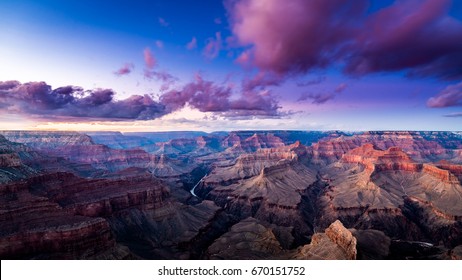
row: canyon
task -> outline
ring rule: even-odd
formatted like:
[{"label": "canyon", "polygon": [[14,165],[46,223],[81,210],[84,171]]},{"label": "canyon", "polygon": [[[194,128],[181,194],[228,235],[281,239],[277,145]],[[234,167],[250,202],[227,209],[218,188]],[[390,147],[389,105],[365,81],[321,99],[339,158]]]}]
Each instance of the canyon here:
[{"label": "canyon", "polygon": [[197,132],[193,131],[127,133],[111,132],[33,131],[0,131],[0,258],[7,259],[462,259],[462,132],[392,131],[346,132],[338,131],[280,131]]}]

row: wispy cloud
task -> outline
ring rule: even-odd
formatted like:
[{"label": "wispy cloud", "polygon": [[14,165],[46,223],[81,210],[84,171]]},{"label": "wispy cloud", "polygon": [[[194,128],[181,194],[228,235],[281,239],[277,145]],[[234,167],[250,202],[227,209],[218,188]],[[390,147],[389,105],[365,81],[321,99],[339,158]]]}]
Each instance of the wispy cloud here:
[{"label": "wispy cloud", "polygon": [[115,71],[114,74],[117,76],[122,76],[130,74],[134,68],[134,64],[132,63],[125,63],[122,67]]},{"label": "wispy cloud", "polygon": [[326,79],[326,77],[324,76],[320,76],[316,78],[311,80],[301,81],[300,81],[295,84],[299,87],[303,87],[307,86],[316,85],[321,83],[325,81]]},{"label": "wispy cloud", "polygon": [[164,42],[160,40],[156,40],[155,42],[156,46],[160,49],[163,49],[164,47]]},{"label": "wispy cloud", "polygon": [[330,100],[334,99],[337,95],[344,91],[347,87],[347,85],[343,83],[341,83],[332,91],[334,92],[313,93],[306,92],[301,94],[297,101],[304,101],[311,100],[313,104],[317,104],[318,105],[323,104]]},{"label": "wispy cloud", "polygon": [[211,59],[212,59],[216,58],[219,54],[222,48],[222,42],[221,33],[216,31],[215,38],[208,38],[207,41],[206,45],[203,50],[203,54],[206,58]]},{"label": "wispy cloud", "polygon": [[157,62],[153,54],[150,49],[151,48],[145,48],[144,51],[143,50],[145,64],[148,69],[153,69],[156,65]]},{"label": "wispy cloud", "polygon": [[458,113],[453,113],[442,115],[445,117],[462,117],[462,112],[456,112]]},{"label": "wispy cloud", "polygon": [[171,24],[164,19],[165,18],[160,17],[158,19],[159,24],[164,27],[167,27]]},{"label": "wispy cloud", "polygon": [[193,49],[197,48],[197,41],[196,37],[193,37],[191,41],[186,44],[186,48],[189,50],[193,50]]},{"label": "wispy cloud", "polygon": [[454,85],[449,85],[435,96],[427,100],[427,106],[431,108],[442,108],[447,107],[462,106],[462,82],[459,83]]}]

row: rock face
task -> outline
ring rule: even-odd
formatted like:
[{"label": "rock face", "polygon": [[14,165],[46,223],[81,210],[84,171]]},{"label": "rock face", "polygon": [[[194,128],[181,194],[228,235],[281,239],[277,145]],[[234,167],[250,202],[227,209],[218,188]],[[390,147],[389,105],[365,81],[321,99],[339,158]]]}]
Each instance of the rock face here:
[{"label": "rock face", "polygon": [[23,179],[33,175],[38,172],[24,163],[33,160],[38,160],[38,155],[30,149],[23,145],[9,141],[5,137],[0,134],[0,184],[6,183],[11,181]]},{"label": "rock face", "polygon": [[435,162],[442,159],[446,159],[457,160],[457,151],[451,149],[447,149],[438,142],[432,141],[428,141],[425,132],[406,132],[368,132],[351,136],[342,136],[335,138],[329,138],[326,140],[322,140],[312,146],[313,160],[320,163],[331,163],[341,158],[348,151],[366,144],[372,144],[376,149],[385,150],[392,147],[399,147],[412,158],[418,162]]},{"label": "rock face", "polygon": [[207,250],[206,255],[211,259],[271,259],[280,257],[283,252],[282,248],[271,229],[267,228],[254,218],[247,218],[235,225],[225,234],[216,240]]},{"label": "rock face", "polygon": [[25,144],[33,148],[44,148],[48,149],[53,148],[64,146],[73,146],[77,145],[82,146],[94,145],[95,144],[89,136],[81,133],[75,132],[62,132],[34,131],[0,131],[0,135],[1,134],[10,141]]},{"label": "rock face", "polygon": [[33,258],[92,258],[105,255],[110,258],[111,251],[118,251],[108,223],[103,218],[93,218],[76,215],[71,211],[62,207],[57,203],[53,202],[46,198],[32,194],[25,183],[2,185],[0,189],[1,198],[0,227],[0,255],[2,259]]},{"label": "rock face", "polygon": [[266,131],[142,133],[94,132],[90,133],[5,131],[0,134],[0,257],[26,259],[118,259],[133,258],[156,259],[453,259],[459,258],[462,239],[462,134],[455,132],[378,132],[350,133],[338,132]]},{"label": "rock face", "polygon": [[325,260],[343,259],[350,260],[356,259],[357,253],[356,245],[357,241],[350,231],[345,228],[341,222],[337,220],[328,227],[325,231],[325,233],[317,233],[312,236],[311,243],[302,247],[295,251],[290,253],[290,258],[298,259]]}]

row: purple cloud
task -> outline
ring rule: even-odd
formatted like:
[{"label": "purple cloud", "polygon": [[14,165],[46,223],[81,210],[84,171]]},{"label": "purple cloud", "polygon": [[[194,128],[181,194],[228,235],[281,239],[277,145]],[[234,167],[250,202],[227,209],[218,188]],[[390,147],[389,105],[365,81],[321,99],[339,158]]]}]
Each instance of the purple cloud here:
[{"label": "purple cloud", "polygon": [[163,94],[160,98],[160,102],[166,106],[167,110],[174,111],[184,107],[187,103],[192,107],[197,109],[202,112],[210,112],[219,113],[225,116],[246,116],[250,117],[261,116],[280,116],[278,103],[272,95],[267,91],[244,91],[238,99],[232,99],[232,93],[233,87],[229,85],[220,85],[210,81],[204,80],[200,75],[196,75],[195,80],[187,84],[180,90],[173,90]]},{"label": "purple cloud", "polygon": [[337,95],[344,91],[347,87],[347,85],[343,83],[341,83],[332,91],[334,92],[316,93],[310,93],[306,92],[301,94],[297,101],[303,101],[312,100],[312,104],[323,104],[330,100],[334,99]]},{"label": "purple cloud", "polygon": [[147,68],[149,69],[153,69],[156,66],[157,62],[155,58],[150,49],[151,48],[145,48],[143,52],[144,56],[144,60]]},{"label": "purple cloud", "polygon": [[276,74],[271,72],[259,72],[253,77],[249,79],[244,79],[242,85],[243,90],[246,91],[252,91],[256,89],[263,89],[269,86],[276,86],[282,83],[284,77],[281,75]]},{"label": "purple cloud", "polygon": [[118,76],[129,75],[127,74],[131,73],[134,68],[134,64],[132,63],[125,63],[123,66],[114,72],[115,75]]},{"label": "purple cloud", "polygon": [[154,119],[168,113],[165,109],[165,106],[155,101],[148,95],[134,95],[122,100],[114,100],[115,93],[109,89],[104,89],[84,90],[79,87],[70,86],[62,87],[53,90],[50,86],[43,82],[33,82],[22,84],[15,82],[0,82],[0,110],[6,112],[27,115],[37,119],[49,119],[74,120],[77,118],[88,120],[145,120]]},{"label": "purple cloud", "polygon": [[[178,110],[188,105],[202,112],[209,112],[230,118],[276,118],[284,115],[275,99],[268,90],[252,91],[245,91],[236,97],[233,93],[233,86],[228,84],[218,84],[211,81],[204,80],[200,75],[196,75],[195,80],[178,89],[167,91],[160,96],[159,101],[155,101],[148,95],[134,95],[122,100],[115,100],[115,92],[109,89],[101,89],[85,90],[79,87],[67,86],[53,89],[44,82],[33,82],[22,84],[15,81],[0,82],[0,113],[12,113],[24,115],[34,119],[55,119],[71,121],[79,120],[109,120],[113,121],[128,120],[147,120],[154,119]],[[165,79],[168,83],[171,79],[167,72]]]},{"label": "purple cloud", "polygon": [[311,99],[313,104],[323,104],[332,99],[335,98],[336,95],[333,93],[315,93],[317,94],[311,93],[302,93],[298,99],[297,101],[306,101]]},{"label": "purple cloud", "polygon": [[265,1],[253,0],[236,0],[228,7],[233,34],[240,45],[246,48],[238,61],[251,61],[253,65],[264,71],[270,71],[285,75],[303,73],[332,66],[342,67],[345,72],[352,75],[362,75],[379,72],[404,71],[410,76],[431,76],[443,79],[458,79],[462,77],[462,23],[448,14],[450,0],[397,1],[391,5],[373,13],[368,13],[367,8],[371,1],[366,0],[333,0],[329,1],[315,0],[311,1],[299,0],[286,1],[270,0]]},{"label": "purple cloud", "polygon": [[144,77],[149,80],[154,79],[161,81],[162,83],[160,87],[160,91],[163,92],[167,90],[178,81],[178,78],[169,73],[165,71],[160,71],[144,69]]},{"label": "purple cloud", "polygon": [[197,48],[197,41],[196,37],[193,37],[191,41],[187,43],[186,47],[188,50],[192,50],[196,48]]},{"label": "purple cloud", "polygon": [[184,107],[187,103],[192,107],[204,112],[212,112],[228,110],[229,106],[229,98],[231,95],[231,89],[228,87],[217,85],[213,82],[204,80],[201,76],[197,74],[194,81],[187,84],[180,90],[173,90],[161,96],[160,100],[163,104],[167,104],[167,109],[174,111]]},{"label": "purple cloud", "polygon": [[352,55],[347,59],[346,72],[359,75],[377,72],[406,70],[409,76],[432,76],[444,79],[458,79],[462,77],[462,23],[454,18],[450,17],[448,13],[451,1],[447,0],[425,0],[423,1],[398,1],[390,6],[378,11],[365,19],[363,27],[355,36],[351,51]]},{"label": "purple cloud", "polygon": [[456,113],[452,113],[444,115],[442,116],[447,117],[462,117],[462,112],[458,112]]},{"label": "purple cloud", "polygon": [[203,54],[206,58],[211,59],[212,59],[216,58],[219,54],[221,50],[222,46],[222,42],[221,33],[216,31],[215,38],[209,38],[208,37],[206,46],[204,47]]},{"label": "purple cloud", "polygon": [[306,81],[301,81],[296,83],[296,84],[298,87],[302,87],[314,85],[319,84],[325,81],[326,79],[326,77],[324,76],[320,76],[315,79]]},{"label": "purple cloud", "polygon": [[338,85],[334,90],[335,93],[340,93],[344,91],[347,87],[348,86],[344,83],[342,83]]},{"label": "purple cloud", "polygon": [[431,108],[442,108],[447,107],[462,106],[462,82],[459,83],[454,85],[449,85],[435,96],[427,100],[427,106]]},{"label": "purple cloud", "polygon": [[16,87],[20,85],[21,84],[17,81],[7,81],[1,82],[0,80],[0,90],[8,90]]},{"label": "purple cloud", "polygon": [[230,102],[230,106],[231,112],[238,113],[242,116],[243,114],[254,116],[279,116],[282,114],[278,110],[280,107],[277,102],[275,98],[271,95],[270,91],[265,90],[263,91],[245,91],[239,99]]}]

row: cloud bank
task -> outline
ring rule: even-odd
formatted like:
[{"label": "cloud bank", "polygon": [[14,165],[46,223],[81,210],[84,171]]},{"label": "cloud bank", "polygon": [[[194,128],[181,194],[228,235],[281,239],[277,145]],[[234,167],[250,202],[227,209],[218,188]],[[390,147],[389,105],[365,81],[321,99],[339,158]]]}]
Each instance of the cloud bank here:
[{"label": "cloud bank", "polygon": [[39,119],[66,119],[79,118],[89,120],[105,120],[109,119],[114,120],[146,120],[156,118],[166,114],[165,106],[155,101],[148,95],[134,95],[122,100],[114,100],[115,93],[109,89],[104,89],[84,90],[80,87],[68,86],[53,89],[44,82],[33,82],[21,84],[15,81],[8,81],[6,82],[0,82],[0,111],[4,111],[28,116]]},{"label": "cloud bank", "polygon": [[240,45],[246,48],[237,60],[242,63],[249,63],[263,71],[270,71],[282,75],[301,74],[333,66],[339,67],[347,74],[357,76],[381,72],[404,71],[409,77],[435,77],[441,79],[453,80],[462,78],[462,23],[449,15],[450,0],[420,0],[396,1],[391,5],[372,13],[368,9],[371,1],[363,0],[314,0],[310,1],[302,0],[281,1],[277,0],[236,0],[227,5],[233,33]]},{"label": "cloud bank", "polygon": [[155,101],[150,95],[133,95],[125,99],[119,100],[115,99],[115,92],[110,89],[101,89],[85,90],[80,87],[72,86],[67,86],[54,89],[44,82],[32,82],[22,84],[16,81],[0,82],[0,112],[24,115],[32,119],[69,121],[82,120],[109,120],[113,121],[132,120],[150,120],[155,119],[189,106],[203,112],[208,112],[231,118],[238,116],[242,118],[268,117],[273,118],[283,116],[277,101],[268,91],[246,91],[239,95],[234,95],[232,86],[219,84],[205,80],[197,74],[195,80],[177,89],[167,91],[160,96],[159,101]]}]

